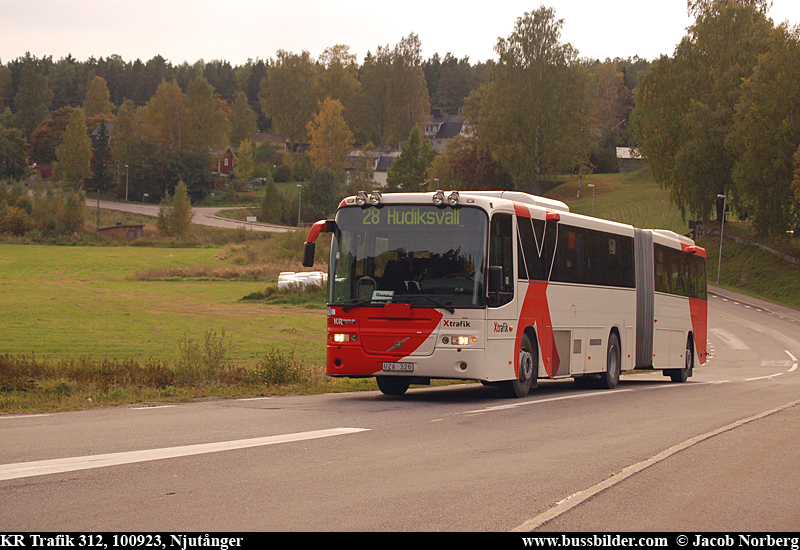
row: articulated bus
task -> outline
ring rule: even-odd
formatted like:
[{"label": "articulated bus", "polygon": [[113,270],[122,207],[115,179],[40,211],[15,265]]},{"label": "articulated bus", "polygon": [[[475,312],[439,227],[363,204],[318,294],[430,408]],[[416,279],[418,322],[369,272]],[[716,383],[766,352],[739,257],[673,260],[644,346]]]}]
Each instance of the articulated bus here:
[{"label": "articulated bus", "polygon": [[496,386],[505,397],[523,397],[543,379],[573,378],[578,387],[615,388],[624,369],[660,370],[674,382],[685,382],[697,364],[706,363],[706,251],[688,238],[670,231],[645,229],[571,213],[564,203],[520,192],[499,191],[435,193],[361,193],[342,201],[333,220],[322,220],[311,226],[304,249],[304,266],[313,266],[315,241],[321,233],[333,233],[329,263],[326,372],[333,377],[376,377],[379,390],[388,395],[403,395],[411,384],[429,384],[431,379],[464,379]]}]

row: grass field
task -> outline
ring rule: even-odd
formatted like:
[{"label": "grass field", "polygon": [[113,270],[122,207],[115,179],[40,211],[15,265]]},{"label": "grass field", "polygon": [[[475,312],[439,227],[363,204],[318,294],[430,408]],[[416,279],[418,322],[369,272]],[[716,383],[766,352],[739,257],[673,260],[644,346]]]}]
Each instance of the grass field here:
[{"label": "grass field", "polygon": [[160,270],[167,274],[187,268],[217,269],[230,268],[232,263],[221,258],[223,248],[78,247],[0,244],[0,283],[4,314],[0,316],[0,354],[42,354],[58,358],[85,355],[117,359],[174,358],[178,353],[178,343],[183,337],[200,338],[208,331],[225,329],[232,340],[231,359],[246,365],[271,346],[286,351],[296,347],[299,358],[312,364],[324,364],[324,310],[289,306],[272,306],[241,299],[265,288],[266,281],[238,280],[140,280],[135,275],[144,270]]}]

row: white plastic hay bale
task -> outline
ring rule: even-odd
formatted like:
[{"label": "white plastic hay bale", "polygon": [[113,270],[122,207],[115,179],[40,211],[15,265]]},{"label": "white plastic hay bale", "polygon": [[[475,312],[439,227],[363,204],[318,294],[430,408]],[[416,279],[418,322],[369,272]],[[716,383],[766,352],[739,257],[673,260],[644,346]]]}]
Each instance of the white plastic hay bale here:
[{"label": "white plastic hay bale", "polygon": [[288,287],[288,286],[297,284],[295,278],[297,273],[293,272],[280,272],[278,279],[278,289],[283,289]]},{"label": "white plastic hay bale", "polygon": [[303,287],[309,284],[324,286],[327,284],[327,273],[319,272],[280,272],[278,279],[278,289],[284,289],[291,286]]}]

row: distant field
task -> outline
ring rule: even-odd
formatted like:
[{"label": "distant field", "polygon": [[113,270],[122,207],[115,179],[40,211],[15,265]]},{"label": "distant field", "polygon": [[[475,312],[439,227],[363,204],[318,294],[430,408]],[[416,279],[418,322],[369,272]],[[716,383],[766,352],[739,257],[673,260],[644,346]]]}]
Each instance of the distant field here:
[{"label": "distant field", "polygon": [[10,244],[0,244],[0,291],[3,297],[3,313],[0,317],[0,354],[37,354],[58,358],[85,355],[102,358],[142,360],[147,358],[172,359],[179,354],[178,343],[186,337],[200,339],[209,329],[220,333],[223,328],[232,339],[232,359],[239,364],[248,364],[272,347],[285,351],[295,348],[297,357],[311,364],[324,365],[325,311],[292,306],[278,306],[240,301],[242,297],[264,290],[264,281],[221,281],[211,280],[145,281],[134,279],[135,272],[153,269],[170,270],[189,267],[220,268],[231,265],[218,257],[223,248],[77,247]]}]

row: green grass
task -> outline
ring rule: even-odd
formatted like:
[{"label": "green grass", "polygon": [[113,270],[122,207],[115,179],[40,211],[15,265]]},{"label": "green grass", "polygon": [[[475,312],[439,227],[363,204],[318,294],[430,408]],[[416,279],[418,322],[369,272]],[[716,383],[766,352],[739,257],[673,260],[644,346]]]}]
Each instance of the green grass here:
[{"label": "green grass", "polygon": [[[768,252],[753,246],[743,245],[727,239],[722,243],[722,257],[719,286],[728,289],[800,310],[800,267],[791,264]],[[707,250],[707,271],[709,284],[716,284],[719,259],[720,237],[704,237],[697,242]]]},{"label": "green grass", "polygon": [[116,359],[173,358],[178,354],[178,341],[186,335],[199,338],[208,330],[226,330],[233,342],[232,360],[242,364],[253,363],[257,356],[272,346],[284,351],[297,348],[300,359],[312,364],[324,365],[325,347],[325,316],[317,309],[289,306],[273,306],[241,299],[265,288],[266,281],[238,280],[143,280],[135,278],[138,271],[157,269],[166,271],[194,267],[210,269],[229,267],[230,263],[219,258],[222,248],[90,247],[60,247],[33,245],[0,244],[0,287],[3,297],[3,314],[0,318],[0,354],[39,354],[60,358],[84,355]]},{"label": "green grass", "polygon": [[582,198],[576,198],[578,183],[578,176],[571,176],[561,185],[546,193],[547,197],[563,201],[568,204],[572,212],[585,215],[592,215],[592,189],[587,185],[594,184],[594,216],[605,219],[628,224],[641,228],[658,229],[667,229],[683,235],[688,232],[688,223],[681,219],[680,211],[670,202],[668,193],[661,189],[653,179],[649,167],[639,171],[625,174],[601,174],[584,176]]}]

